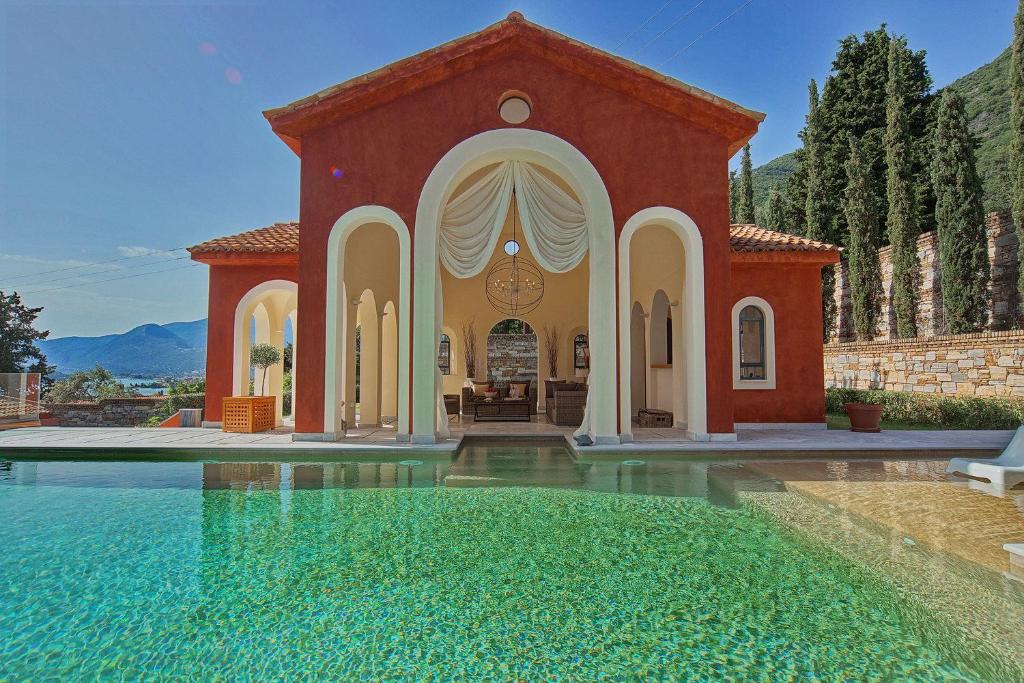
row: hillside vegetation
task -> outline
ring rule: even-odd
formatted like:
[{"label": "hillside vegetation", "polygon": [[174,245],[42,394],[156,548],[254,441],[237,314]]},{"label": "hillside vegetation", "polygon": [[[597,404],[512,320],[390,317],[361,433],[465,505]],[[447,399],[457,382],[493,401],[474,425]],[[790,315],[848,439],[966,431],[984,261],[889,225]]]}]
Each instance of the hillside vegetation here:
[{"label": "hillside vegetation", "polygon": [[[995,60],[967,74],[947,86],[956,90],[964,97],[971,131],[976,140],[977,169],[983,181],[986,211],[1008,208],[1009,204],[1007,166],[1007,156],[1010,144],[1010,129],[1009,120],[1010,102],[1008,80],[1011,48],[1007,47]],[[756,207],[762,209],[772,188],[782,190],[789,178],[799,167],[794,153],[790,152],[753,169],[753,182]]]}]

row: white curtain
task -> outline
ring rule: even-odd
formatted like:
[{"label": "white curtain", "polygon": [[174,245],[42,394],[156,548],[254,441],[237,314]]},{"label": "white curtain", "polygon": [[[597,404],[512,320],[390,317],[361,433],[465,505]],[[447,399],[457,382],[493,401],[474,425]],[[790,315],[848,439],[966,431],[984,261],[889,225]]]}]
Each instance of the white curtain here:
[{"label": "white curtain", "polygon": [[533,165],[520,161],[505,161],[496,165],[468,188],[448,202],[441,220],[439,244],[439,260],[451,274],[458,278],[469,278],[478,274],[485,268],[493,253],[507,217],[510,203],[514,191],[524,237],[539,265],[550,272],[566,272],[576,267],[586,254],[588,244],[587,221],[582,205]]},{"label": "white curtain", "polygon": [[[588,250],[588,225],[583,207],[577,199],[563,189],[535,166],[527,162],[514,160],[501,162],[489,170],[465,190],[448,201],[441,219],[439,242],[439,259],[446,269],[457,278],[470,278],[482,272],[492,257],[508,215],[509,206],[514,195],[524,238],[538,264],[547,271],[559,273],[571,270],[581,262]],[[439,370],[437,370],[437,433],[443,437],[449,434]],[[590,416],[591,398],[588,394],[583,423],[575,435],[587,434],[593,438]],[[443,316],[440,280],[437,285],[438,298],[435,343],[439,343],[440,327]]]}]

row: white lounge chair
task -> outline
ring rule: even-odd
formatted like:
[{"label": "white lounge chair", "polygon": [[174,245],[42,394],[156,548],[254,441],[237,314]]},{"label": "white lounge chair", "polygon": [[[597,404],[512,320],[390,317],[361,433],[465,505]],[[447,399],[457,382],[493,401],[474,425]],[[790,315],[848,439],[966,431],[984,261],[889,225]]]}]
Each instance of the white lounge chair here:
[{"label": "white lounge chair", "polygon": [[1002,489],[1011,488],[1024,481],[1024,424],[1017,430],[1010,442],[997,458],[990,460],[977,460],[961,458],[955,458],[951,460],[947,468],[947,474],[954,474],[989,481],[995,488]]}]

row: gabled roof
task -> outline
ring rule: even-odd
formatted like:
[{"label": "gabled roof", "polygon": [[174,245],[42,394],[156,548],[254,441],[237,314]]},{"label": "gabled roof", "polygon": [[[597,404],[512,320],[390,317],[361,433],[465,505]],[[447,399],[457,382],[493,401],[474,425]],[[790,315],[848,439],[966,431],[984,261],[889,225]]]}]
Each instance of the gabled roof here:
[{"label": "gabled roof", "polygon": [[562,68],[595,81],[719,133],[729,141],[730,155],[744,145],[755,132],[764,115],[638,64],[598,49],[526,20],[520,12],[512,12],[504,19],[483,29],[331,87],[287,105],[263,112],[273,129],[297,154],[301,154],[301,138],[304,133],[328,125],[345,117],[395,99],[403,95],[432,85],[514,51],[538,56]]}]

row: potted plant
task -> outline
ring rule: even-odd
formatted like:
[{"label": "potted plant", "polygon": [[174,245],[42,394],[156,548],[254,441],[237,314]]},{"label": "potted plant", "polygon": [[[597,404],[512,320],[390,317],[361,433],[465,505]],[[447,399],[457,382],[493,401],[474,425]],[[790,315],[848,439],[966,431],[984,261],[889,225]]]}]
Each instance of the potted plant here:
[{"label": "potted plant", "polygon": [[844,407],[850,419],[852,432],[877,433],[881,431],[880,426],[883,405],[858,402],[844,403]]},{"label": "potted plant", "polygon": [[281,350],[271,344],[262,343],[254,345],[250,352],[250,366],[262,370],[258,396],[233,396],[223,398],[222,430],[228,432],[240,432],[249,433],[265,431],[273,428],[276,424],[276,397],[264,395],[267,371],[272,366],[281,362],[283,358]]}]

